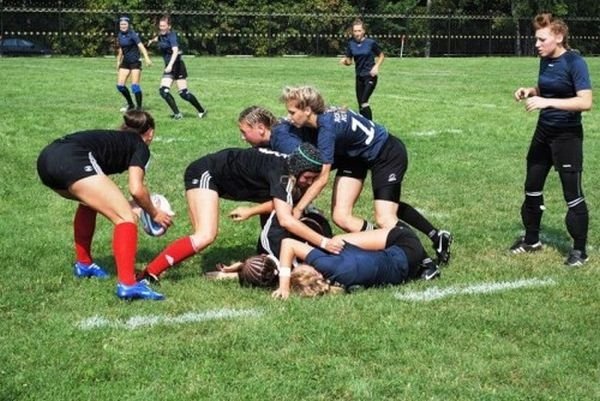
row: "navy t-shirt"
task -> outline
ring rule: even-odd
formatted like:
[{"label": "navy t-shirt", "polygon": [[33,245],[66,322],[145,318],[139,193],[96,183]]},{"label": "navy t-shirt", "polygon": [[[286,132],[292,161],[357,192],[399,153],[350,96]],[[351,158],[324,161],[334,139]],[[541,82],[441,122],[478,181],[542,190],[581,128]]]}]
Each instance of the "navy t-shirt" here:
[{"label": "navy t-shirt", "polygon": [[138,45],[141,41],[137,33],[133,30],[129,30],[125,32],[119,31],[118,37],[118,41],[119,45],[122,50],[123,54],[123,60],[128,63],[134,63],[140,59],[140,53]]},{"label": "navy t-shirt", "polygon": [[[164,60],[166,66],[169,62],[173,53],[173,47],[179,48],[176,32],[174,31],[170,31],[164,35],[158,35],[158,45]],[[179,59],[180,54],[176,55]]]},{"label": "navy t-shirt", "polygon": [[357,76],[369,76],[371,70],[375,64],[374,57],[378,57],[382,52],[378,44],[372,39],[368,38],[364,38],[361,42],[357,42],[353,37],[348,43],[346,50],[345,56],[349,58],[353,58],[355,65],[355,71]]},{"label": "navy t-shirt", "polygon": [[312,266],[327,279],[347,287],[355,285],[360,285],[366,287],[378,286],[390,284],[401,284],[409,278],[409,269],[408,262],[405,252],[398,246],[394,245],[383,250],[375,251],[364,250],[346,242],[341,253],[337,255],[328,253],[319,248],[315,248],[309,252],[305,260],[307,264]]},{"label": "navy t-shirt", "polygon": [[271,128],[270,147],[271,149],[284,154],[291,154],[302,142],[309,142],[316,146],[317,144],[317,131],[308,127],[297,128],[287,120],[281,119]]},{"label": "navy t-shirt", "polygon": [[333,164],[335,155],[344,157],[357,158],[370,163],[376,159],[389,136],[385,127],[375,123],[349,109],[332,108],[317,116],[318,136],[318,147],[324,164]]},{"label": "navy t-shirt", "polygon": [[[541,97],[548,98],[570,98],[575,97],[578,91],[591,89],[591,83],[587,65],[584,59],[577,53],[573,51],[567,51],[557,58],[542,58],[540,61],[540,67],[538,81],[538,87]],[[569,126],[577,126],[581,124],[581,112],[567,111],[554,108],[545,108],[540,111],[539,118],[539,122],[547,125],[560,127]]]}]

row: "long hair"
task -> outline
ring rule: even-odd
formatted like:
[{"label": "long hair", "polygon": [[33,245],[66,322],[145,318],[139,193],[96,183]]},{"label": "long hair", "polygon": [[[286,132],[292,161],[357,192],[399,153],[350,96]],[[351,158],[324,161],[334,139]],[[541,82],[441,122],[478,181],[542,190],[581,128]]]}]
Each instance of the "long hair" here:
[{"label": "long hair", "polygon": [[551,13],[540,13],[534,18],[533,22],[533,26],[535,30],[537,30],[549,27],[552,33],[556,35],[562,35],[563,39],[562,44],[565,49],[570,49],[568,42],[568,36],[569,30],[567,24],[561,19],[556,17]]},{"label": "long hair", "polygon": [[300,109],[304,109],[309,106],[313,112],[317,114],[322,114],[326,109],[324,99],[317,89],[311,86],[306,86],[292,87],[288,86],[284,88],[280,99],[283,103],[294,102],[295,106]]},{"label": "long hair", "polygon": [[239,115],[238,119],[238,123],[244,122],[253,127],[259,124],[263,124],[267,129],[271,129],[271,127],[277,123],[277,120],[273,113],[267,109],[259,106],[253,105],[243,110]]},{"label": "long hair", "polygon": [[298,271],[296,268],[292,273],[290,279],[291,290],[303,297],[314,297],[329,294],[337,294],[343,292],[343,288],[331,284],[326,280],[321,277],[317,276],[309,271]]},{"label": "long hair", "polygon": [[148,129],[155,129],[155,123],[154,119],[148,112],[139,110],[131,110],[126,112],[123,116],[124,123],[120,126],[121,130],[133,131],[141,135],[148,131]]}]

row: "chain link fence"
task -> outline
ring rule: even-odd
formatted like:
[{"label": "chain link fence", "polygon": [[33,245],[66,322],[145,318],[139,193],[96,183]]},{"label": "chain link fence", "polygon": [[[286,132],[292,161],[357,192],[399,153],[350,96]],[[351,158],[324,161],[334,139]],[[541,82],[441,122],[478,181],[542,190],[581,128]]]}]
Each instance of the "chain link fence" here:
[{"label": "chain link fence", "polygon": [[[290,55],[333,56],[343,53],[350,34],[349,27],[356,15],[335,14],[235,12],[198,11],[194,10],[172,10],[173,28],[179,35],[182,47],[187,54],[218,55],[242,55],[265,56]],[[365,14],[361,16],[369,26],[369,36],[377,40],[387,56],[405,57],[440,56],[484,56],[535,55],[534,40],[530,19],[520,19],[499,15],[437,15]],[[118,16],[125,14],[132,19],[133,27],[145,41],[156,35],[156,20],[165,12],[159,9],[137,10],[111,10],[62,7],[60,1],[54,7],[27,7],[27,1],[0,1],[0,34],[4,37],[24,37],[51,47],[56,54],[91,56],[115,54],[115,40],[118,29]],[[570,45],[587,55],[600,54],[600,36],[596,34],[600,18],[565,18],[570,28]]]}]

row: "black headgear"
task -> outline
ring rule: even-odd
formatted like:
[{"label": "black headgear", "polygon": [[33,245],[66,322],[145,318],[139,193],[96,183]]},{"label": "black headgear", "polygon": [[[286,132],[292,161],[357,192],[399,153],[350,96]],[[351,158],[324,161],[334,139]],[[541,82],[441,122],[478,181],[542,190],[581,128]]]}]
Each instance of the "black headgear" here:
[{"label": "black headgear", "polygon": [[323,163],[318,150],[315,146],[307,142],[303,142],[294,152],[292,152],[287,159],[288,172],[296,178],[304,172],[308,171],[317,173],[321,171]]}]

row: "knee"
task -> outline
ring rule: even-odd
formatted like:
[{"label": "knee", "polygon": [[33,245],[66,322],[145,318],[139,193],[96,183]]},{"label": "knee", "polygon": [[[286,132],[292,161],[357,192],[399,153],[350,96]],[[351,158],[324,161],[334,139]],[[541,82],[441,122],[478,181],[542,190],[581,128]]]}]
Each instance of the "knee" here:
[{"label": "knee", "polygon": [[122,93],[127,92],[127,87],[124,85],[117,84],[116,87],[117,90]]},{"label": "knee", "polygon": [[159,93],[162,98],[165,99],[169,96],[170,92],[170,91],[169,87],[163,86],[162,85],[159,89]]},{"label": "knee", "polygon": [[141,93],[141,88],[139,84],[132,84],[131,87],[132,87],[132,91],[135,93]]},{"label": "knee", "polygon": [[187,101],[189,101],[191,98],[191,93],[186,89],[184,89],[179,91],[179,96],[183,99]]},{"label": "knee", "polygon": [[395,227],[398,221],[399,221],[396,215],[397,214],[389,214],[377,213],[376,211],[375,216],[375,221],[378,227],[381,228],[391,228]]},{"label": "knee", "polygon": [[335,209],[332,209],[332,219],[335,224],[341,229],[347,232],[350,231],[350,221],[352,217],[351,211]]},{"label": "knee", "polygon": [[197,252],[209,246],[216,240],[217,234],[216,230],[212,231],[199,231],[190,236],[195,250]]}]

